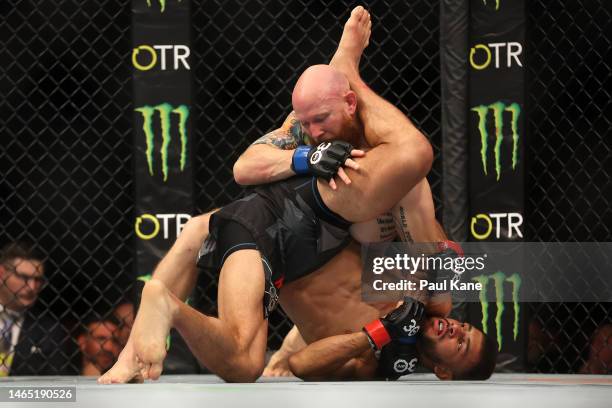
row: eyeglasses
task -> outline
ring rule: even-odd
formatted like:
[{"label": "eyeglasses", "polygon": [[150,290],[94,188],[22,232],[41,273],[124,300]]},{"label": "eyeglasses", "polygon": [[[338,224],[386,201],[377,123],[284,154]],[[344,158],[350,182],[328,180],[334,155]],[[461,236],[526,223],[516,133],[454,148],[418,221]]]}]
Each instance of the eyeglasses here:
[{"label": "eyeglasses", "polygon": [[31,280],[37,283],[42,285],[46,282],[46,278],[43,276],[32,276],[19,272],[14,266],[10,265],[3,265],[5,269],[6,269],[12,273],[12,275],[27,283]]}]

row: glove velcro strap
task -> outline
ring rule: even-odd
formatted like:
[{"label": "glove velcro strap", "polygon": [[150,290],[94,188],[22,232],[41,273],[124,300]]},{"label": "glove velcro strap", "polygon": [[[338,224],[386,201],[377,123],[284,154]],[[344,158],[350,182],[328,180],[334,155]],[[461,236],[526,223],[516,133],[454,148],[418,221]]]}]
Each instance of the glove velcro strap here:
[{"label": "glove velcro strap", "polygon": [[453,251],[460,257],[464,257],[464,252],[462,247],[456,242],[448,240],[446,240],[438,243],[438,247],[440,251],[444,251],[448,249],[452,250]]},{"label": "glove velcro strap", "polygon": [[417,337],[415,336],[412,336],[408,337],[399,337],[396,341],[400,344],[406,345],[409,344],[416,344],[417,340]]},{"label": "glove velcro strap", "polygon": [[[438,249],[441,253],[434,255],[437,257],[441,257],[443,262],[446,258],[460,258],[464,257],[464,252],[462,247],[458,243],[448,240],[438,242]],[[439,270],[428,271],[430,279],[434,279],[438,282],[446,282],[456,278],[460,275],[453,271],[455,270],[448,270],[443,267]],[[435,290],[431,291],[431,295],[439,295],[448,293],[452,289],[448,287],[449,283],[445,283],[446,290]]]},{"label": "glove velcro strap", "polygon": [[387,330],[380,319],[378,319],[366,325],[365,325],[363,329],[368,336],[372,343],[373,343],[377,350],[381,350],[385,345],[391,342],[391,338]]},{"label": "glove velcro strap", "polygon": [[294,172],[299,175],[310,174],[310,169],[308,163],[308,155],[311,149],[311,146],[298,146],[293,154],[291,167]]}]

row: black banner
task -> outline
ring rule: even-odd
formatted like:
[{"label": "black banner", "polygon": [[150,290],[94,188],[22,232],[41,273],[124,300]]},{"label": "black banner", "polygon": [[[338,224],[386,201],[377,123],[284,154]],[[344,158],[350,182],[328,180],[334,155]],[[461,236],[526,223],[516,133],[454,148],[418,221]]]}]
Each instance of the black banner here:
[{"label": "black banner", "polygon": [[[150,279],[156,265],[172,246],[185,224],[191,217],[194,208],[192,165],[192,146],[194,146],[192,128],[192,81],[190,55],[191,51],[191,29],[190,0],[132,0],[132,38],[133,96],[134,108],[133,115],[136,200],[135,228],[137,256],[135,279],[146,281]],[[178,334],[173,330],[167,339],[168,355],[164,362],[164,372],[171,374],[198,372],[197,363]]]},{"label": "black banner", "polygon": [[[524,96],[525,39],[525,1],[493,0],[471,0],[470,40],[468,60],[470,71],[469,108],[468,117],[470,153],[469,184],[470,208],[469,233],[470,241],[513,242],[523,241],[524,201],[524,145],[525,141]],[[524,326],[523,316],[502,317],[503,303],[500,298],[494,305],[484,304],[480,309],[471,304],[470,315],[473,322],[482,320],[484,330],[497,336],[498,343],[503,343],[503,352],[510,355],[510,359],[520,360],[522,344],[525,334],[520,328]],[[501,270],[505,277],[521,271]],[[491,318],[496,313],[497,319]]]},{"label": "black banner", "polygon": [[190,60],[190,2],[133,0],[133,46],[131,62],[133,69],[134,130],[136,203],[137,212],[134,224],[137,240],[137,277],[146,280],[158,262],[175,241],[183,226],[189,219],[193,210],[192,164],[191,97],[192,82]]}]

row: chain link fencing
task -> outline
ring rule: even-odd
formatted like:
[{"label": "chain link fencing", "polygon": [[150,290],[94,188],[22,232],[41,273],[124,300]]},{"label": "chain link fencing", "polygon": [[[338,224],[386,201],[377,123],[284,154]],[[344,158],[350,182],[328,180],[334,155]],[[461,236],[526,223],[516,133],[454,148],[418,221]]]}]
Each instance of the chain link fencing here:
[{"label": "chain link fencing", "polygon": [[[608,135],[612,120],[610,52],[611,48],[612,4],[605,1],[574,0],[570,1],[527,1],[528,98],[527,149],[528,168],[526,184],[526,240],[549,242],[591,242],[612,240],[612,184],[610,180],[612,165],[612,149]],[[610,331],[604,328],[612,323],[612,306],[608,303],[539,303],[530,305],[528,361],[530,369],[539,372],[573,373],[582,371],[609,351]],[[595,344],[593,334],[597,328],[604,344]],[[612,367],[600,366],[598,372],[611,373]]]},{"label": "chain link fencing", "polygon": [[[78,374],[81,358],[76,339],[85,332],[85,323],[111,318],[116,307],[125,301],[133,259],[132,244],[133,183],[132,179],[131,68],[129,64],[130,40],[130,10],[123,1],[88,2],[43,0],[39,1],[7,1],[0,4],[2,15],[0,57],[3,61],[0,79],[2,90],[2,151],[0,163],[2,245],[17,241],[35,242],[44,257],[47,282],[34,308],[27,312],[21,324],[21,334],[11,366],[11,374]],[[25,292],[29,282],[23,281],[18,297]],[[25,265],[11,263],[20,270]],[[7,277],[2,289],[6,289],[9,283]],[[54,367],[46,361],[57,361]]]},{"label": "chain link fencing", "polygon": [[[113,0],[90,2],[41,0],[1,2],[3,20],[1,54],[2,120],[1,200],[2,245],[17,241],[34,241],[45,259],[46,282],[30,318],[26,316],[22,329],[46,339],[47,350],[26,349],[24,356],[39,354],[40,360],[13,360],[12,370],[38,374],[79,373],[87,348],[78,339],[83,335],[121,343],[125,335],[132,297],[134,187],[133,182],[130,15],[129,4]],[[238,198],[244,190],[232,181],[232,164],[253,140],[280,125],[290,110],[290,93],[299,73],[309,65],[327,62],[335,50],[344,22],[357,2],[281,1],[206,1],[192,3],[194,93],[193,122],[197,143],[195,161],[196,208],[204,212]],[[531,168],[529,172],[528,233],[531,240],[610,240],[609,169],[610,149],[603,136],[610,125],[609,68],[603,57],[609,54],[609,7],[601,1],[553,8],[537,1],[529,5],[530,48],[530,114],[529,127]],[[362,74],[372,88],[408,114],[434,145],[435,163],[429,178],[438,211],[441,174],[440,141],[439,4],[422,1],[366,1],[373,16],[372,40],[362,61]],[[550,327],[565,327],[568,338],[560,338],[557,360],[544,345],[534,365],[538,371],[559,372],[575,371],[585,353],[591,331],[611,317],[609,305],[542,305],[532,307],[535,320],[548,332]],[[215,313],[216,276],[201,276],[195,303],[205,312]],[[270,318],[270,348],[278,348],[291,323],[280,311]],[[51,354],[60,357],[62,362],[42,364]],[[116,345],[107,350],[94,350],[98,355],[112,353]],[[579,40],[587,42],[573,48],[566,44]],[[572,321],[579,330],[569,330],[566,320]],[[556,159],[553,166],[545,158],[552,154]],[[557,32],[570,21],[571,30]],[[570,123],[566,118],[584,118]],[[580,20],[591,17],[589,25]]]}]

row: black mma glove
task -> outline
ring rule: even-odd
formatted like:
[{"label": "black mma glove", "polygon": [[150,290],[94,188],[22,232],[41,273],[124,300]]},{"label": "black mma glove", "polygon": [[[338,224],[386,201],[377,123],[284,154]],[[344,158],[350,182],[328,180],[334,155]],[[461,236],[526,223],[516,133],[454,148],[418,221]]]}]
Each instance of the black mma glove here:
[{"label": "black mma glove", "polygon": [[464,252],[461,246],[457,243],[453,241],[447,240],[438,243],[438,249],[440,252],[430,257],[440,258],[442,267],[440,268],[427,271],[429,281],[438,283],[443,282],[447,282],[445,286],[446,290],[436,290],[431,294],[441,294],[450,292],[450,281],[459,279],[462,272],[460,273],[453,268],[445,268],[444,265],[449,265],[450,263],[447,259],[452,259],[464,257]]},{"label": "black mma glove", "polygon": [[305,146],[299,146],[293,154],[291,168],[296,174],[301,175],[310,174],[327,180],[331,179],[350,156],[353,146],[347,142],[341,141],[333,141],[319,144],[317,147]]},{"label": "black mma glove", "polygon": [[416,344],[416,336],[419,332],[425,318],[425,305],[422,303],[410,297],[405,297],[404,303],[384,317],[376,320],[366,325],[363,329],[368,337],[372,346],[376,350],[381,350],[385,345],[389,344],[392,340],[404,344]]},{"label": "black mma glove", "polygon": [[416,344],[403,344],[393,341],[382,348],[378,362],[377,377],[384,378],[390,380],[395,380],[401,376],[413,373],[416,369],[418,362],[418,354]]}]

